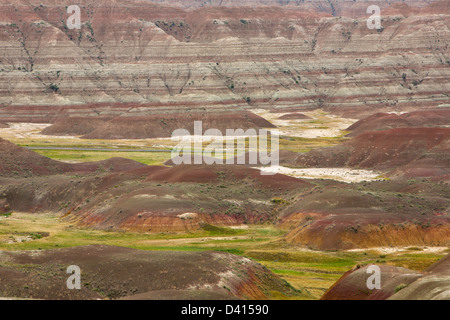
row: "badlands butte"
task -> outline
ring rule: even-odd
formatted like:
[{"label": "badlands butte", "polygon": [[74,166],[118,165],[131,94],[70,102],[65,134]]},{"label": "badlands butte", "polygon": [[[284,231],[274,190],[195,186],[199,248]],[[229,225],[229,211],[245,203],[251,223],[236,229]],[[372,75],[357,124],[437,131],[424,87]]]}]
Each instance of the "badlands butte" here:
[{"label": "badlands butte", "polygon": [[[0,297],[19,299],[449,299],[450,184],[450,1],[325,0],[121,1],[4,0],[0,5],[0,238]],[[260,165],[174,165],[170,151],[177,144],[169,139],[175,129],[193,130],[195,121],[203,121],[203,128],[280,130],[280,166],[268,169]],[[78,265],[82,271],[82,290],[67,290],[67,266]],[[374,263],[382,270],[381,290],[367,289],[367,268]],[[68,28],[66,9],[73,4],[81,8],[81,30]],[[382,28],[369,30],[367,6],[380,6]],[[261,175],[261,170],[276,170],[274,175]]]}]

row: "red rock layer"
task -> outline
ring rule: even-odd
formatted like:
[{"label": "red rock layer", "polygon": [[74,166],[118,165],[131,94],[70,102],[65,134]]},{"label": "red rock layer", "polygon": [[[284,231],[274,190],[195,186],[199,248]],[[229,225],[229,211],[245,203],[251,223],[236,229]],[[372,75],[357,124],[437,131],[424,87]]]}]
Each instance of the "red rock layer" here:
[{"label": "red rock layer", "polygon": [[164,138],[171,137],[174,131],[179,129],[188,130],[193,136],[194,132],[194,124],[197,120],[202,122],[201,126],[202,130],[199,134],[203,134],[210,129],[217,129],[225,136],[228,129],[234,130],[241,129],[245,131],[249,129],[268,128],[275,128],[272,124],[264,119],[254,114],[247,111],[223,112],[219,111],[215,112],[198,112],[192,113],[187,110],[185,112],[167,113],[163,113],[147,115],[148,113],[129,112],[130,116],[120,116],[112,118],[108,116],[104,117],[66,117],[56,120],[54,124],[42,131],[43,134],[54,135],[82,135],[83,138],[90,139],[133,139]]},{"label": "red rock layer", "polygon": [[368,131],[373,131],[386,130],[395,128],[414,127],[446,127],[450,126],[450,109],[446,108],[441,109],[411,112],[399,115],[386,113],[377,113],[359,121],[352,125],[347,130],[352,132],[348,136],[352,137]]},{"label": "red rock layer", "polygon": [[450,162],[449,154],[450,142],[450,129],[446,128],[398,128],[390,130],[366,132],[336,147],[318,149],[297,157],[295,162],[297,166],[318,167],[349,167],[366,168],[389,171],[393,175],[415,177],[434,176],[445,176],[449,174]]},{"label": "red rock layer", "polygon": [[[389,6],[390,1],[289,1],[289,6],[282,6],[285,2],[257,0],[246,3],[244,7],[231,7],[244,4],[236,1],[212,2],[212,6],[198,8],[201,2],[195,1],[171,6],[166,3],[103,1],[78,1],[82,11],[82,30],[69,30],[65,24],[68,17],[65,2],[49,0],[9,0],[0,4],[0,46],[5,49],[0,53],[0,102],[4,105],[61,105],[132,102],[142,104],[169,101],[181,106],[191,102],[196,108],[209,107],[219,101],[225,101],[226,107],[233,108],[239,105],[256,107],[299,108],[324,108],[348,116],[356,117],[384,110],[405,110],[434,107],[448,103],[450,68],[446,54],[450,38],[448,1],[428,3],[411,0]],[[383,29],[371,30],[367,28],[367,6],[372,3],[383,7]],[[16,120],[43,117],[42,111],[0,108],[0,118]]]},{"label": "red rock layer", "polygon": [[398,246],[448,246],[450,242],[450,220],[448,216],[428,218],[424,218],[416,215],[410,216],[388,213],[368,213],[364,212],[344,213],[327,214],[301,213],[289,216],[280,226],[285,229],[294,228],[286,237],[287,242],[291,244],[299,244],[321,250],[345,250],[359,248],[387,247]]}]

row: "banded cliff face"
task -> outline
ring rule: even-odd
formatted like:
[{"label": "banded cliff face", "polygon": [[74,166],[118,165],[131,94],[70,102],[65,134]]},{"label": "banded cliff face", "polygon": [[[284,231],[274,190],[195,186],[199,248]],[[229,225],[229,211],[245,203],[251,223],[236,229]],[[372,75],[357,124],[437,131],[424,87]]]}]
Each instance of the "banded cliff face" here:
[{"label": "banded cliff face", "polygon": [[[50,122],[61,110],[59,106],[100,103],[93,114],[107,113],[112,104],[119,103],[120,115],[136,112],[135,104],[149,108],[171,105],[193,108],[212,108],[241,109],[251,107],[322,107],[337,113],[356,117],[382,110],[400,110],[433,107],[449,103],[450,83],[450,56],[448,48],[450,40],[450,3],[446,1],[312,1],[249,1],[245,7],[239,7],[236,1],[211,1],[203,8],[198,1],[76,1],[81,9],[82,30],[70,30],[66,24],[68,16],[65,9],[73,2],[62,0],[5,0],[0,5],[0,101],[0,120],[5,122],[40,117],[40,122]],[[369,30],[366,23],[370,15],[365,13],[369,4],[378,4],[382,9],[382,30]],[[16,107],[40,104],[43,108]]]}]

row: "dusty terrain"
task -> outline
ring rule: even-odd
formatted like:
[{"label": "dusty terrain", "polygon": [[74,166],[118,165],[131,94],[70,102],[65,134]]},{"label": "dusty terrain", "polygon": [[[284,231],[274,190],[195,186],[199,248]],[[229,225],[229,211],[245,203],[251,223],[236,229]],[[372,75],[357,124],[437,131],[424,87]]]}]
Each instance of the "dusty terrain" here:
[{"label": "dusty terrain", "polygon": [[347,130],[352,132],[347,136],[356,136],[364,132],[373,131],[386,130],[396,128],[421,127],[450,127],[450,109],[446,108],[439,109],[426,111],[417,111],[409,113],[404,113],[399,115],[392,113],[378,113],[357,122],[348,128]]},{"label": "dusty terrain", "polygon": [[[383,9],[383,28],[367,29],[367,1],[279,1],[275,0],[173,1],[81,1],[82,30],[70,30],[66,24],[65,4],[59,0],[6,0],[0,7],[0,82],[0,298],[61,299],[332,299],[448,299],[448,252],[450,244],[450,54],[450,1],[372,1]],[[206,129],[277,129],[280,133],[280,166],[269,168],[247,163],[252,150],[245,150],[246,165],[173,165],[171,150],[176,145],[170,138],[176,128],[193,132],[194,121],[201,120]],[[83,271],[82,291],[70,291],[65,288],[66,267],[77,263]],[[382,267],[382,289],[372,292],[366,288],[366,268],[373,263]],[[261,175],[261,171],[273,171],[275,175]]]},{"label": "dusty terrain", "polygon": [[111,172],[119,172],[144,167],[144,165],[140,163],[131,160],[118,158],[113,158],[108,160],[97,162],[77,164],[70,164],[57,161],[39,155],[32,151],[17,146],[0,137],[0,147],[2,151],[0,155],[0,176],[5,177],[29,177],[35,175],[49,175],[61,173],[91,173],[108,171]]},{"label": "dusty terrain", "polygon": [[448,183],[437,184],[423,181],[402,181],[384,181],[360,183],[356,186],[333,182],[327,183],[297,196],[281,213],[280,228],[290,231],[285,237],[289,243],[302,245],[323,250],[353,249],[358,248],[406,246],[410,245],[435,246],[449,246],[449,214]]},{"label": "dusty terrain", "polygon": [[[295,290],[262,266],[246,258],[234,256],[230,254],[215,252],[161,252],[143,251],[117,247],[95,245],[75,248],[40,251],[0,252],[0,290],[2,297],[37,299],[56,299],[60,300],[77,299],[114,299],[138,296],[148,299],[153,298],[189,299],[193,297],[197,299],[267,299],[273,290],[286,295],[296,295]],[[67,276],[66,269],[71,265],[78,265],[82,272],[82,290],[68,290],[66,284]]]},{"label": "dusty terrain", "polygon": [[197,112],[191,113],[188,109],[181,112],[163,113],[158,114],[150,113],[152,116],[143,115],[108,117],[66,117],[58,120],[51,126],[43,130],[42,134],[58,136],[64,135],[75,136],[81,136],[86,139],[137,139],[160,138],[170,138],[175,130],[180,129],[185,129],[194,135],[194,121],[202,121],[202,127],[204,131],[211,129],[218,129],[225,135],[227,129],[231,127],[246,130],[250,129],[269,128],[274,127],[271,123],[256,115],[247,111],[221,112],[219,109],[209,113],[201,112]]},{"label": "dusty terrain", "polygon": [[[38,176],[22,180],[15,177],[2,179],[0,202],[2,212],[58,212],[77,225],[105,230],[118,230],[148,232],[195,232],[209,226],[239,226],[246,224],[279,223],[281,230],[289,230],[286,239],[288,243],[305,245],[323,250],[347,249],[402,245],[447,246],[450,237],[449,216],[448,182],[436,182],[425,180],[388,180],[353,183],[341,183],[331,180],[305,180],[281,174],[262,176],[258,169],[235,165],[185,165],[172,167],[148,166],[130,162],[131,168],[123,167],[124,172],[111,173],[107,170],[99,171],[95,164],[66,165],[69,176],[56,171],[49,177],[42,178]],[[91,168],[83,174],[73,175],[78,166]],[[27,149],[23,159],[28,155],[36,155]],[[48,159],[52,164],[59,165],[63,163]],[[26,149],[16,147],[20,152]],[[52,174],[47,170],[46,175]]]},{"label": "dusty terrain", "polygon": [[382,276],[381,281],[382,286],[380,290],[369,290],[366,285],[367,273],[366,273],[368,266],[363,267],[359,267],[346,273],[322,298],[324,300],[426,300],[448,300],[450,297],[450,276],[449,271],[450,255],[447,256],[422,272],[413,271],[408,269],[389,266],[380,266]]},{"label": "dusty terrain", "polygon": [[362,168],[369,168],[383,171],[392,176],[415,177],[433,177],[445,179],[450,173],[449,169],[450,159],[449,146],[450,128],[426,128],[398,128],[381,131],[370,131],[359,135],[344,144],[330,148],[318,149],[297,158],[295,164],[299,167],[326,167],[337,168],[341,167]]}]

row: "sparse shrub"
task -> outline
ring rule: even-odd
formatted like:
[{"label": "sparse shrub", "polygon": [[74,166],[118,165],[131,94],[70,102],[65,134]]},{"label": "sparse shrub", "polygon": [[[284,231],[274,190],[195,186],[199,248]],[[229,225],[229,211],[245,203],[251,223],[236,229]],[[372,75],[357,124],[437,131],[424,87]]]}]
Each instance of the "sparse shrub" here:
[{"label": "sparse shrub", "polygon": [[402,290],[403,289],[408,287],[408,285],[406,284],[401,284],[395,288],[395,293],[396,293]]},{"label": "sparse shrub", "polygon": [[60,88],[59,89],[58,85],[52,83],[46,88],[49,90],[53,91],[55,93],[59,92]]}]

